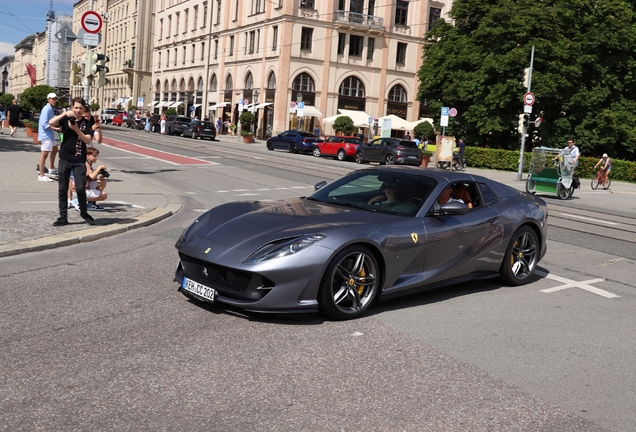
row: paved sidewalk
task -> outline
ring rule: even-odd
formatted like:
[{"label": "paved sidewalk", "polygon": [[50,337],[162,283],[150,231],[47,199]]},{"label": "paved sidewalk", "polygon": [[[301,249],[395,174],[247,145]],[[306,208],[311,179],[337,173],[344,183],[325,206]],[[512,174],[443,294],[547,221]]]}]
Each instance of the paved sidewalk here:
[{"label": "paved sidewalk", "polygon": [[110,182],[106,191],[109,195],[109,199],[101,204],[106,210],[91,213],[97,223],[92,226],[86,224],[75,209],[68,209],[69,225],[55,228],[52,224],[59,215],[57,200],[58,182],[38,182],[36,168],[40,155],[40,145],[33,143],[32,138],[26,136],[24,129],[20,129],[14,138],[6,134],[0,136],[0,257],[47,249],[51,249],[76,243],[92,241],[155,223],[170,216],[180,210],[182,204],[178,197],[155,189],[140,181],[133,175],[115,171],[111,171],[111,178],[118,180]]}]

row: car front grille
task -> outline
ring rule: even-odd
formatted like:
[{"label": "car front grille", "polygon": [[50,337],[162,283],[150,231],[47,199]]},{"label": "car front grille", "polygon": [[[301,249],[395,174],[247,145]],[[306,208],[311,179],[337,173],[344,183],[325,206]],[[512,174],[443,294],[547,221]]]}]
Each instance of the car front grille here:
[{"label": "car front grille", "polygon": [[240,271],[226,267],[206,262],[180,253],[182,264],[186,275],[196,281],[216,289],[239,293],[246,292],[254,275],[249,272]]}]

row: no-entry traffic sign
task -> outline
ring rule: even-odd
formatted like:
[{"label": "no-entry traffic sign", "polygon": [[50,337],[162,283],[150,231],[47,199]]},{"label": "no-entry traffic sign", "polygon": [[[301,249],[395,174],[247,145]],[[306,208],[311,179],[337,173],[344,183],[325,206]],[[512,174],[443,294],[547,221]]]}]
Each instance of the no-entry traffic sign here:
[{"label": "no-entry traffic sign", "polygon": [[98,12],[90,10],[82,14],[81,23],[82,27],[86,33],[96,34],[100,32],[102,28],[102,23],[103,25],[102,19]]},{"label": "no-entry traffic sign", "polygon": [[535,101],[535,97],[533,93],[531,92],[527,92],[524,96],[524,104],[529,106],[533,105]]}]

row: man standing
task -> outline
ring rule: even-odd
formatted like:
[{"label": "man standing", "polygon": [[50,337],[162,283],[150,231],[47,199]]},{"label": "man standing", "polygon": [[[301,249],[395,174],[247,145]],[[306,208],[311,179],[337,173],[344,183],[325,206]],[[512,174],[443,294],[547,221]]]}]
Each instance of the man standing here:
[{"label": "man standing", "polygon": [[57,171],[55,167],[55,159],[58,149],[55,139],[54,131],[59,132],[61,128],[52,126],[48,123],[54,116],[53,108],[57,102],[57,97],[55,93],[49,93],[47,96],[47,103],[41,110],[38,126],[38,139],[41,143],[41,153],[39,165],[39,176],[38,181],[49,182],[54,181],[45,175],[46,159],[50,152],[50,168],[49,172],[56,175]]},{"label": "man standing", "polygon": [[11,136],[14,137],[20,122],[22,110],[20,106],[17,103],[17,99],[12,99],[12,105],[10,105],[7,111],[8,112],[9,124],[11,132]]},{"label": "man standing", "polygon": [[461,138],[460,137],[458,144],[458,157],[461,158],[464,156],[465,148],[466,145],[463,139]]},{"label": "man standing", "polygon": [[6,118],[6,107],[0,101],[0,134],[4,134],[4,125]]},{"label": "man standing", "polygon": [[568,145],[565,149],[569,154],[572,159],[572,163],[575,168],[578,167],[578,159],[580,155],[580,152],[577,146],[575,146],[573,138],[568,140]]},{"label": "man standing", "polygon": [[84,111],[86,104],[83,98],[78,97],[71,100],[71,110],[54,117],[49,122],[50,126],[60,127],[63,137],[59,152],[58,193],[59,208],[60,216],[52,225],[57,226],[63,226],[68,224],[67,214],[68,208],[68,189],[71,172],[73,172],[77,196],[80,209],[80,216],[90,225],[94,225],[94,219],[87,213],[86,191],[84,187],[86,183],[86,144],[91,142],[92,136],[89,126],[83,118]]}]

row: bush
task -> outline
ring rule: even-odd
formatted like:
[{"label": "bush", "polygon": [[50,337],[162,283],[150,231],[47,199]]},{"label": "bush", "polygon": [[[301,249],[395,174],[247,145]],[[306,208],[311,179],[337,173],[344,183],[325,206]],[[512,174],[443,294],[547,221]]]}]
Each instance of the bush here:
[{"label": "bush", "polygon": [[426,140],[434,142],[435,140],[435,131],[433,126],[427,121],[424,121],[416,125],[414,129],[413,128],[414,137],[422,141]]},{"label": "bush", "polygon": [[100,105],[97,103],[92,103],[94,104],[90,104],[90,108],[91,112],[98,112],[96,111],[100,110]]},{"label": "bush", "polygon": [[165,112],[164,114],[167,116],[172,115],[176,115],[177,113],[177,112],[175,108],[168,108]]},{"label": "bush", "polygon": [[255,116],[250,112],[247,111],[240,115],[239,120],[241,127],[241,135],[253,135],[252,126],[255,121]]},{"label": "bush", "polygon": [[333,124],[333,128],[336,133],[347,135],[353,135],[357,128],[354,126],[353,121],[349,116],[340,116],[335,120]]}]

